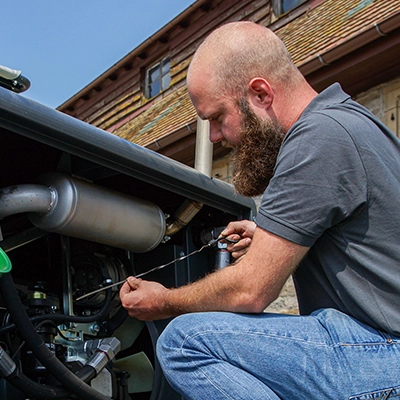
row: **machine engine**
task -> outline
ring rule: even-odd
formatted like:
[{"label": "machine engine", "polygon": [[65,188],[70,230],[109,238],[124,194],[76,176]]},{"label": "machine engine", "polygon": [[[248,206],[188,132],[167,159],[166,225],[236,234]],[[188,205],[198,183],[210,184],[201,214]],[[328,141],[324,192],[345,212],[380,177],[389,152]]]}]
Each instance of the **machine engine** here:
[{"label": "machine engine", "polygon": [[145,279],[156,280],[168,287],[177,287],[198,279],[215,269],[221,259],[217,246],[207,246],[231,220],[253,218],[255,207],[253,201],[235,195],[230,185],[210,178],[193,169],[6,90],[0,87],[0,322],[0,398],[14,400],[37,399],[162,399],[169,400],[181,398],[168,385],[160,369],[155,352],[156,339],[169,321],[142,322],[128,316],[119,301],[117,285],[85,297],[81,297],[93,291],[124,280],[128,276],[149,272]]}]

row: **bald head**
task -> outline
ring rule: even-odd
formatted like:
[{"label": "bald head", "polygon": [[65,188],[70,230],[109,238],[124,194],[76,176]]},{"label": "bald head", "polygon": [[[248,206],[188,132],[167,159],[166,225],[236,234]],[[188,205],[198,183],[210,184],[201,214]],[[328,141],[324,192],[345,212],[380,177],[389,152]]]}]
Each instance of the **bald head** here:
[{"label": "bald head", "polygon": [[200,46],[193,57],[188,73],[188,87],[192,79],[201,74],[209,75],[210,84],[237,96],[245,94],[248,82],[255,77],[262,77],[276,84],[286,84],[300,78],[301,74],[294,65],[286,48],[279,38],[270,30],[253,22],[244,21],[226,24],[212,32]]}]

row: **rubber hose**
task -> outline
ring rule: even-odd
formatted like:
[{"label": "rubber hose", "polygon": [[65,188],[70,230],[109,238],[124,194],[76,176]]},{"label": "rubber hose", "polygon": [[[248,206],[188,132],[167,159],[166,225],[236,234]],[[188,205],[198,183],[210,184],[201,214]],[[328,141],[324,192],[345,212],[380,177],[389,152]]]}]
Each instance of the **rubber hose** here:
[{"label": "rubber hose", "polygon": [[[82,323],[88,323],[96,321],[100,321],[105,318],[109,309],[111,303],[112,297],[112,290],[108,289],[106,292],[106,296],[102,306],[100,310],[96,313],[90,316],[80,316],[57,314],[46,314],[30,317],[30,321],[33,323],[40,322],[44,320],[50,320],[54,322],[61,323],[67,322]],[[11,323],[0,329],[0,336],[10,332],[14,331],[16,327],[14,323]]]},{"label": "rubber hose", "polygon": [[110,398],[100,393],[92,388],[81,380],[74,374],[59,360],[55,356],[48,348],[34,328],[19,297],[10,273],[6,273],[0,279],[0,290],[3,296],[3,300],[15,323],[20,332],[21,336],[36,357],[43,365],[57,379],[63,384],[65,388],[69,390],[83,400],[110,400]]},{"label": "rubber hose", "polygon": [[32,380],[26,376],[20,371],[17,368],[12,374],[4,378],[11,384],[16,388],[25,394],[36,398],[51,399],[64,399],[68,397],[71,393],[62,388],[54,388],[49,386],[45,386],[38,383]]}]

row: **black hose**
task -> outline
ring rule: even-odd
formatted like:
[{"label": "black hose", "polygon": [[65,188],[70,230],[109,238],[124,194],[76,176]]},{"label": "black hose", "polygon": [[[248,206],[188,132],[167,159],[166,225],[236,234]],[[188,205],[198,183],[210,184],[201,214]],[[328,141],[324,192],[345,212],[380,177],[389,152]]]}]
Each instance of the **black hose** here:
[{"label": "black hose", "polygon": [[[96,313],[89,316],[79,316],[59,314],[47,314],[37,315],[29,318],[32,323],[37,323],[46,320],[50,320],[54,322],[61,323],[69,322],[78,323],[88,323],[103,320],[106,316],[109,310],[111,304],[112,298],[112,290],[108,289],[106,292],[106,296],[102,305],[101,309]],[[0,336],[10,332],[14,331],[16,327],[15,323],[10,323],[0,329]]]},{"label": "black hose", "polygon": [[47,386],[42,385],[26,377],[17,367],[12,374],[8,376],[4,376],[5,379],[16,388],[25,394],[36,398],[51,399],[64,399],[69,397],[71,393],[62,388],[55,388]]},{"label": "black hose", "polygon": [[110,398],[98,392],[85,383],[69,370],[66,367],[48,348],[32,324],[19,297],[10,273],[6,273],[0,279],[0,290],[3,296],[4,303],[11,315],[13,320],[20,332],[21,336],[36,357],[49,372],[69,390],[83,400],[110,400]]}]

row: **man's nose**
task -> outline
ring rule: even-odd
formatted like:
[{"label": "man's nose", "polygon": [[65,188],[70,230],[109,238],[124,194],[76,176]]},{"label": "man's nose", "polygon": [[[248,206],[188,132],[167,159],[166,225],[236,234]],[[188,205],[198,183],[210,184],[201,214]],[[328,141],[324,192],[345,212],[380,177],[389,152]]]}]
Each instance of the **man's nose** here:
[{"label": "man's nose", "polygon": [[221,132],[220,125],[219,123],[212,121],[210,121],[210,140],[212,143],[216,143],[221,141],[225,139]]}]

